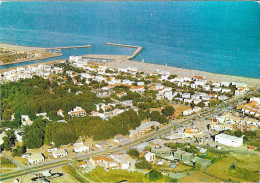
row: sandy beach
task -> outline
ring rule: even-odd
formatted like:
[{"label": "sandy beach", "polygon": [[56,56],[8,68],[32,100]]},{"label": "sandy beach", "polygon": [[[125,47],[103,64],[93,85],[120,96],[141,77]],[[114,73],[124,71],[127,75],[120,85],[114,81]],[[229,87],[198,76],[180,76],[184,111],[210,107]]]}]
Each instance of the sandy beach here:
[{"label": "sandy beach", "polygon": [[4,44],[0,44],[0,48],[2,48],[10,50],[25,51],[45,51],[45,48],[39,47],[34,47],[20,46],[16,45]]},{"label": "sandy beach", "polygon": [[260,86],[260,79],[253,78],[239,77],[240,76],[225,75],[196,70],[192,70],[162,65],[149,63],[138,62],[138,61],[127,60],[125,61],[107,63],[106,65],[110,68],[120,68],[135,67],[139,70],[137,71],[150,72],[154,72],[158,69],[159,70],[168,71],[172,74],[176,74],[178,76],[183,76],[192,77],[196,75],[204,76],[205,77],[209,80],[218,82],[223,81],[227,81],[231,82],[234,81],[238,81],[246,83],[247,85],[251,87],[256,85]]}]

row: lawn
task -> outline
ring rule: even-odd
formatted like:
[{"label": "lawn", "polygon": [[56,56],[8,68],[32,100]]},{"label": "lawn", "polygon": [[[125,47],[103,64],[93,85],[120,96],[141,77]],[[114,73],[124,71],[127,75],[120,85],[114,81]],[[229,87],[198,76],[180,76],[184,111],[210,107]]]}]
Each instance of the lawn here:
[{"label": "lawn", "polygon": [[[246,159],[243,158],[244,155],[240,155],[237,157],[242,157],[239,159],[233,156],[231,156],[221,159],[217,162],[208,168],[206,171],[209,174],[224,180],[228,181],[230,180],[234,182],[239,182],[258,181],[259,174],[258,176],[255,172],[255,171],[259,170],[259,164],[257,165],[257,160],[260,157],[252,156],[251,156]],[[230,166],[234,163],[236,167],[234,170],[230,169]],[[247,172],[245,173],[240,173],[242,172]],[[258,166],[257,170],[256,168]]]},{"label": "lawn", "polygon": [[[112,170],[107,170],[107,171],[100,167],[96,167],[94,170],[84,175],[88,178],[88,179],[94,182],[118,182],[122,181],[133,182],[149,182],[149,177],[146,175],[142,173],[138,172],[130,172],[126,170],[120,170],[116,169]],[[164,176],[160,179],[156,181],[158,182],[169,182],[171,181],[170,178]]]},{"label": "lawn", "polygon": [[180,182],[224,182],[221,180],[210,176],[205,173],[201,172],[196,172],[192,174],[184,177],[178,180]]}]

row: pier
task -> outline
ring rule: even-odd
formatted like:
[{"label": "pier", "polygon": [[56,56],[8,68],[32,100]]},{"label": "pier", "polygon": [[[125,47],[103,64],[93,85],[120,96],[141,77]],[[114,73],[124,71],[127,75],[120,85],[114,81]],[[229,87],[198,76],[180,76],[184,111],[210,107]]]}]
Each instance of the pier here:
[{"label": "pier", "polygon": [[133,55],[128,56],[129,61],[130,60],[136,57],[143,49],[143,47],[137,46],[128,45],[120,44],[113,43],[107,42],[106,45],[117,46],[126,47],[131,48],[135,48],[136,50],[131,54]]}]

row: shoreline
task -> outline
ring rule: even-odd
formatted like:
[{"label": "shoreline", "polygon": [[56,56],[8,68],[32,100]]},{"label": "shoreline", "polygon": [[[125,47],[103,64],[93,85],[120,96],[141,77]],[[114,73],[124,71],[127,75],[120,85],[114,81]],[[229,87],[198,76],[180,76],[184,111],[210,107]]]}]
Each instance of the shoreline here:
[{"label": "shoreline", "polygon": [[[244,77],[240,76],[226,75],[216,73],[212,73],[204,71],[195,70],[179,68],[171,66],[167,66],[153,63],[146,63],[138,61],[130,60],[123,60],[121,61],[116,61],[108,62],[104,63],[94,62],[96,64],[101,65],[100,64],[108,66],[108,68],[121,68],[136,67],[138,70],[138,72],[142,72],[149,73],[155,72],[157,69],[161,71],[169,71],[171,75],[172,74],[176,74],[178,78],[179,77],[193,77],[196,75],[204,76],[205,77],[209,80],[215,82],[220,82],[224,81],[233,82],[241,82],[246,83],[249,87],[253,87],[259,85],[260,85],[260,79]],[[59,60],[55,60],[51,61],[32,64],[29,66],[33,66],[41,64],[54,64],[58,62],[68,60],[66,59],[61,59]],[[17,68],[18,67],[10,67],[12,68],[0,69],[0,73]],[[26,67],[30,65],[26,65],[24,66],[18,66],[21,67]]]},{"label": "shoreline", "polygon": [[256,78],[251,78],[239,76],[227,75],[217,73],[213,73],[204,71],[188,69],[174,67],[172,66],[168,66],[152,63],[146,63],[138,61],[130,60],[126,60],[124,61],[108,63],[106,64],[109,68],[122,68],[135,67],[137,68],[139,72],[143,72],[148,73],[155,72],[157,69],[161,71],[169,71],[171,75],[172,74],[176,74],[178,78],[179,77],[183,77],[185,76],[189,77],[193,77],[196,75],[204,76],[205,77],[209,80],[215,82],[227,81],[230,82],[237,81],[245,83],[249,86],[251,87],[253,86],[260,85],[260,79]]},{"label": "shoreline", "polygon": [[17,60],[10,62],[5,63],[1,62],[0,65],[1,66],[9,65],[13,64],[26,62],[33,61],[37,61],[50,58],[59,57],[63,55],[61,54],[57,54],[50,52],[45,52],[46,48],[40,47],[35,47],[23,46],[7,44],[0,44],[0,48],[7,50],[19,52],[37,52],[41,54],[42,55],[38,57],[28,58],[21,60]]},{"label": "shoreline", "polygon": [[46,48],[42,47],[34,47],[26,46],[14,45],[10,44],[0,43],[0,47],[6,49],[4,48],[8,49],[20,51],[45,51]]},{"label": "shoreline", "polygon": [[[228,75],[217,73],[213,73],[205,71],[196,70],[180,68],[172,66],[167,66],[154,63],[145,62],[137,61],[126,59],[127,55],[107,55],[99,54],[101,55],[95,54],[87,54],[81,56],[86,57],[95,58],[99,58],[106,59],[104,58],[114,59],[114,61],[109,62],[105,62],[101,63],[108,66],[108,68],[121,68],[136,67],[140,72],[144,72],[148,73],[155,72],[157,69],[162,71],[168,71],[172,74],[176,74],[179,77],[187,76],[188,77],[192,77],[196,75],[200,75],[205,77],[211,81],[230,81],[228,82],[237,81],[244,82],[249,86],[253,86],[260,85],[260,78],[252,78],[240,76]],[[21,46],[6,44],[0,44],[0,47],[6,47],[10,49],[15,48],[16,50],[27,51],[44,51],[46,48],[38,47],[31,47]],[[20,66],[16,66],[8,68],[0,69],[0,73],[19,67],[26,67],[29,65],[33,65],[31,66],[42,64],[53,64],[57,62],[66,60],[68,59],[59,59],[50,61],[31,64]],[[28,62],[23,60],[23,61],[9,63],[3,65],[13,64],[23,62]],[[29,61],[47,59],[45,58],[36,58],[38,59],[27,60]],[[55,55],[47,58],[59,57]]]},{"label": "shoreline", "polygon": [[[33,61],[37,61],[50,58],[59,57],[63,55],[61,54],[55,54],[57,55],[52,55],[44,57],[40,57],[32,59],[28,59],[24,60],[16,61],[8,63],[1,63],[0,66],[9,65],[13,64],[26,62]],[[10,67],[12,68],[16,67],[15,65],[14,67]],[[1,70],[2,70],[4,69],[0,69]],[[19,65],[18,67],[20,67]]]},{"label": "shoreline", "polygon": [[0,74],[9,70],[15,69],[19,67],[24,67],[25,68],[29,66],[34,66],[42,64],[48,64],[46,65],[50,64],[54,64],[62,61],[66,61],[66,59],[58,59],[60,60],[55,60],[44,62],[37,63],[26,65],[15,67],[16,66],[12,67],[3,69],[0,69]]}]

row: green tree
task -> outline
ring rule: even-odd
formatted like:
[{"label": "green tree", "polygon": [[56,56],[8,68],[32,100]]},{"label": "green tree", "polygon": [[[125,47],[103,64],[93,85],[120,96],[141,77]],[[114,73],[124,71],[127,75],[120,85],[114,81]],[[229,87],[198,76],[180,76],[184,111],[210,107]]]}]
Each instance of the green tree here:
[{"label": "green tree", "polygon": [[11,139],[7,136],[6,136],[4,137],[3,138],[3,147],[6,151],[10,151],[13,144],[12,143]]},{"label": "green tree", "polygon": [[197,170],[201,170],[202,169],[202,165],[200,163],[196,162],[194,166],[195,169]]},{"label": "green tree", "polygon": [[203,103],[202,101],[198,103],[197,106],[203,108],[205,107],[204,101]]},{"label": "green tree", "polygon": [[144,159],[142,159],[138,162],[135,164],[135,167],[138,169],[146,169],[151,170],[152,169],[152,165],[147,161],[143,158]]},{"label": "green tree", "polygon": [[153,170],[149,172],[149,180],[152,182],[158,181],[157,180],[162,178],[162,176],[161,172],[154,170]]},{"label": "green tree", "polygon": [[15,156],[21,157],[22,155],[22,154],[26,153],[26,147],[24,146],[19,146],[19,144],[16,148],[16,149],[13,150],[12,154],[13,158]]},{"label": "green tree", "polygon": [[158,122],[162,124],[167,123],[169,122],[169,118],[168,120],[165,116],[161,115],[160,114],[158,121]]},{"label": "green tree", "polygon": [[175,111],[174,107],[170,106],[165,107],[162,111],[162,115],[163,114],[166,116],[172,116],[173,115]]},{"label": "green tree", "polygon": [[240,137],[244,134],[243,133],[241,130],[238,130],[234,132],[235,136]]},{"label": "green tree", "polygon": [[156,111],[152,111],[150,114],[150,120],[153,121],[158,121],[160,116],[160,112]]},{"label": "green tree", "polygon": [[44,142],[45,132],[45,122],[38,118],[34,122],[31,126],[26,126],[25,130],[25,134],[23,138],[25,146],[30,149],[38,148],[42,146]]},{"label": "green tree", "polygon": [[137,149],[133,148],[129,150],[128,149],[127,154],[128,154],[134,158],[138,158],[140,155],[139,151]]}]

